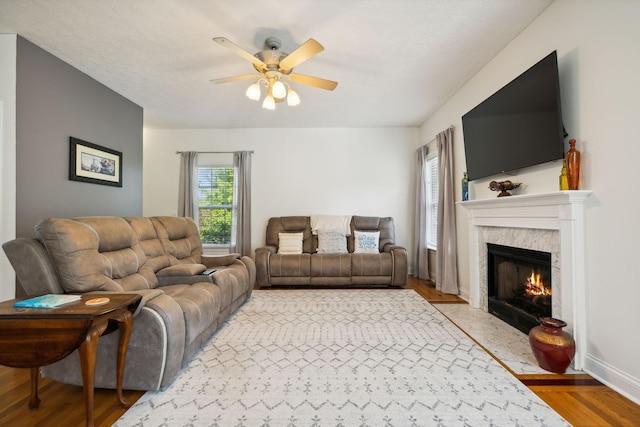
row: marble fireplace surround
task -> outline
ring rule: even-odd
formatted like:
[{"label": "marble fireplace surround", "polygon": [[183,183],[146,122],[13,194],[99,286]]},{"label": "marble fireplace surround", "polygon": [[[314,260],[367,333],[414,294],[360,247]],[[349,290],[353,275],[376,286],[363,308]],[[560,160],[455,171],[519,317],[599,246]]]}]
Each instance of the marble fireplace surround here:
[{"label": "marble fireplace surround", "polygon": [[569,325],[564,329],[576,339],[576,355],[574,361],[574,369],[582,370],[584,365],[586,330],[585,282],[586,278],[585,233],[585,201],[591,195],[591,191],[577,190],[539,194],[521,195],[489,199],[457,202],[468,211],[469,237],[469,272],[470,276],[469,305],[488,311],[487,287],[487,253],[486,244],[491,243],[547,252],[551,252],[552,282],[553,295],[552,302],[552,316],[564,320]]}]

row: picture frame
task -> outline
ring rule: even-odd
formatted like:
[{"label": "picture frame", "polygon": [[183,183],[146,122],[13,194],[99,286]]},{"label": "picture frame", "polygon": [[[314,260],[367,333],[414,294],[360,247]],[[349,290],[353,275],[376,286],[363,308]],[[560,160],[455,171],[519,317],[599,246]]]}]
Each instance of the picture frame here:
[{"label": "picture frame", "polygon": [[97,184],[119,187],[122,187],[122,153],[118,151],[111,149],[76,138],[70,136],[69,176],[69,180]]}]

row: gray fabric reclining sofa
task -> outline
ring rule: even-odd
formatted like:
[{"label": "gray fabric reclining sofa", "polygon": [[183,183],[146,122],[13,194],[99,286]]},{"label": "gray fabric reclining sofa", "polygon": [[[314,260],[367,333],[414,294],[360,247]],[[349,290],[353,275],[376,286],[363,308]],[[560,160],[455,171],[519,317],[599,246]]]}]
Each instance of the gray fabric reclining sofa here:
[{"label": "gray fabric reclining sofa", "polygon": [[[134,324],[126,358],[123,387],[132,390],[156,390],[168,385],[180,370],[233,312],[250,297],[255,280],[255,263],[251,258],[235,254],[216,257],[203,257],[201,242],[196,224],[189,217],[87,217],[66,219],[48,218],[35,225],[36,238],[19,238],[5,243],[3,247],[27,296],[51,293],[81,293],[93,291],[137,293],[143,296],[134,316]],[[116,388],[117,332],[100,337],[96,364],[95,387]],[[42,368],[42,375],[61,382],[83,385],[77,350],[60,361]],[[218,270],[210,275],[200,274],[210,268]]]},{"label": "gray fabric reclining sofa", "polygon": [[[377,217],[351,216],[346,237],[346,250],[341,253],[319,253],[318,236],[312,230],[312,216],[287,216],[269,218],[266,229],[266,245],[255,250],[255,257],[257,276],[257,284],[258,288],[277,286],[324,286],[351,287],[375,285],[397,287],[405,287],[407,280],[407,253],[404,247],[395,244],[395,230],[393,217]],[[373,253],[356,253],[355,231],[379,233],[378,249]],[[280,254],[279,242],[282,233],[302,233],[303,240],[301,254]]]}]

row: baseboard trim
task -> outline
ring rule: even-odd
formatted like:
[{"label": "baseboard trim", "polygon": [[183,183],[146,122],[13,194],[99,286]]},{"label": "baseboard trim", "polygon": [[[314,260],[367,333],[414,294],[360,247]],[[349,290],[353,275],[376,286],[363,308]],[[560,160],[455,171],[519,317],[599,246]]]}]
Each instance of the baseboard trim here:
[{"label": "baseboard trim", "polygon": [[591,355],[587,354],[585,360],[584,371],[604,384],[617,392],[631,400],[635,403],[640,405],[640,380],[635,378],[597,358]]}]

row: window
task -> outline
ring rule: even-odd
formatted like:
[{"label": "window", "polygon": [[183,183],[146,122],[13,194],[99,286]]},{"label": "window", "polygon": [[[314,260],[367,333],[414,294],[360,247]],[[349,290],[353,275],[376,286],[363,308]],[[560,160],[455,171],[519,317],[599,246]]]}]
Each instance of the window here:
[{"label": "window", "polygon": [[234,206],[235,178],[234,167],[230,165],[198,165],[198,190],[199,224],[200,235],[203,245],[222,246],[231,246],[232,232],[234,221]]},{"label": "window", "polygon": [[426,175],[424,178],[426,183],[427,195],[427,226],[426,235],[427,248],[435,250],[437,249],[437,222],[438,200],[438,159],[437,154],[434,149],[434,152],[428,154],[427,159]]}]

